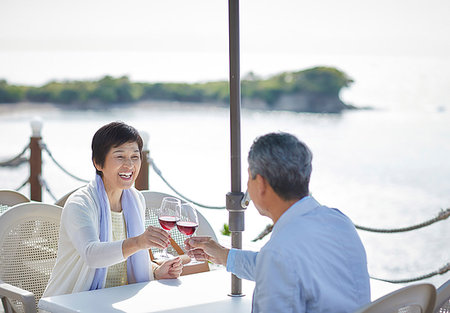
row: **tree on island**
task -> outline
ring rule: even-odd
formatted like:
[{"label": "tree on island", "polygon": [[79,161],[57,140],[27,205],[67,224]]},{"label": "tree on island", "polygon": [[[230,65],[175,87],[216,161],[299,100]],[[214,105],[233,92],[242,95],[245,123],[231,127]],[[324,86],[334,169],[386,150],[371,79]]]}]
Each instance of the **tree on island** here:
[{"label": "tree on island", "polygon": [[[96,105],[123,105],[146,100],[155,100],[227,105],[229,101],[229,90],[228,81],[219,81],[200,83],[153,83],[133,82],[126,76],[115,78],[108,75],[96,81],[52,81],[40,87],[10,85],[4,80],[0,80],[0,103],[13,103],[25,101],[32,102],[43,102],[74,106],[90,107]],[[263,109],[289,109],[297,111],[318,112],[338,112],[349,107],[340,100],[339,95],[341,89],[349,86],[353,81],[346,74],[339,70],[331,67],[315,67],[309,69],[293,72],[285,72],[263,79],[251,72],[242,79],[241,92],[244,108],[248,102],[249,107],[257,107]],[[332,105],[324,107],[324,102]]]}]

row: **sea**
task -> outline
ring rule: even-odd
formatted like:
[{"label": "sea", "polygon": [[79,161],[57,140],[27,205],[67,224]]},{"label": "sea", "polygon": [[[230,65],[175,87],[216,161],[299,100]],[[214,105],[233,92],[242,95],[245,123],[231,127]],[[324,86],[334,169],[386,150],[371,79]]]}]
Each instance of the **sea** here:
[{"label": "sea", "polygon": [[[436,217],[440,211],[450,208],[450,87],[450,58],[445,58],[358,57],[334,58],[329,64],[346,71],[356,81],[351,87],[341,92],[341,99],[353,105],[373,109],[347,111],[341,114],[314,114],[283,111],[262,111],[241,109],[241,128],[242,190],[246,190],[247,172],[247,151],[256,137],[269,132],[280,131],[290,132],[306,143],[313,152],[313,169],[310,188],[312,194],[321,204],[340,209],[358,225],[376,228],[396,228],[414,225]],[[28,144],[31,133],[30,123],[34,118],[42,121],[42,140],[57,162],[70,173],[87,180],[92,179],[95,173],[91,160],[90,144],[95,131],[108,122],[120,120],[132,125],[149,137],[147,143],[151,158],[166,180],[181,193],[192,200],[208,206],[225,206],[225,194],[230,191],[230,125],[228,109],[193,103],[143,102],[131,105],[118,105],[106,110],[88,110],[66,109],[48,104],[43,105],[11,106],[0,111],[0,161],[14,157]],[[424,228],[402,233],[377,233],[358,231],[367,251],[370,276],[392,280],[413,278],[439,270],[450,261],[450,218]],[[83,184],[62,171],[44,150],[42,176],[51,193],[44,191],[43,201],[50,203]],[[258,250],[270,236],[256,242],[251,241],[272,221],[259,215],[251,203],[246,212],[245,231],[243,235],[244,248]],[[25,164],[15,168],[0,168],[0,188],[16,189],[28,178],[30,168]],[[208,220],[217,234],[221,243],[229,245],[229,238],[219,232],[228,220],[226,210],[197,208]],[[149,185],[151,190],[172,193],[168,186],[150,169]],[[373,298],[406,284],[379,284],[374,281]],[[450,272],[420,281],[439,286],[450,278]],[[297,63],[298,67],[322,63],[319,57],[311,58],[309,64]],[[20,189],[24,194],[29,195],[29,186]]]}]

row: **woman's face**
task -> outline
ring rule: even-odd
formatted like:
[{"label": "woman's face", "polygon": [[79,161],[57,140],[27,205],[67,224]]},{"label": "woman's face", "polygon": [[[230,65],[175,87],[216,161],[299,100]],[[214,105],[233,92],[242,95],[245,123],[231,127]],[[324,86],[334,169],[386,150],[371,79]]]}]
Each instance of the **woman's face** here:
[{"label": "woman's face", "polygon": [[141,157],[137,142],[128,142],[116,147],[112,147],[106,155],[103,167],[96,164],[95,165],[98,170],[102,171],[104,184],[107,191],[120,190],[131,188],[139,173],[141,165]]}]

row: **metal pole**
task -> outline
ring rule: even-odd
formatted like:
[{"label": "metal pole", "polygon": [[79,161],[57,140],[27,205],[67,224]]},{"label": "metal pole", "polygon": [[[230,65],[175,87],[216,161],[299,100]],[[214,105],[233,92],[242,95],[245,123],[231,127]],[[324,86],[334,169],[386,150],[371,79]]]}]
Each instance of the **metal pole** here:
[{"label": "metal pole", "polygon": [[[242,249],[242,231],[244,231],[244,211],[241,205],[241,201],[243,194],[241,191],[241,169],[240,114],[240,100],[241,96],[240,89],[240,58],[239,35],[239,0],[229,0],[229,53],[230,69],[229,73],[230,95],[230,124],[231,146],[231,192],[227,194],[226,200],[226,206],[229,213],[229,228],[231,232],[231,240],[232,248]],[[231,296],[242,296],[242,283],[240,279],[232,274],[231,285]]]},{"label": "metal pole", "polygon": [[31,121],[32,135],[30,141],[30,158],[29,162],[30,166],[30,175],[29,179],[30,187],[30,199],[34,201],[42,201],[41,173],[42,173],[42,156],[41,139],[42,122],[39,118],[35,118]]}]

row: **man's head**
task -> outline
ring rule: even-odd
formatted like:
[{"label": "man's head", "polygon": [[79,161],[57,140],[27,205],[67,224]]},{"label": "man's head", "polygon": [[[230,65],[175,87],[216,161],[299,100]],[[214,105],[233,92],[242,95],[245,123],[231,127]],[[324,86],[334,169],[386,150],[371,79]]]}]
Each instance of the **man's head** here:
[{"label": "man's head", "polygon": [[248,157],[249,171],[252,179],[259,175],[265,179],[277,195],[282,199],[286,201],[300,199],[309,194],[309,184],[312,167],[311,163],[312,159],[312,154],[308,147],[294,136],[287,133],[280,132],[278,133],[270,133],[255,139],[250,149]]}]

